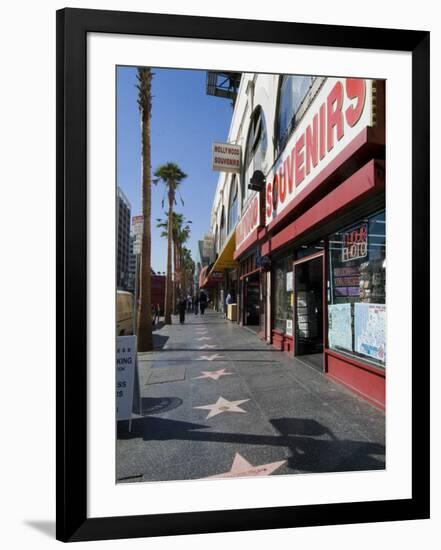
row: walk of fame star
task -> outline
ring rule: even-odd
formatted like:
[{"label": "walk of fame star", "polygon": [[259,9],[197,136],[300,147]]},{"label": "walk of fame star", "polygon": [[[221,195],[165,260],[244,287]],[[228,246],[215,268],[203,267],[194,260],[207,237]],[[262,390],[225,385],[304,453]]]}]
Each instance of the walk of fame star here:
[{"label": "walk of fame star", "polygon": [[202,376],[195,377],[194,379],[201,379],[205,378],[209,379],[218,380],[221,376],[234,374],[229,372],[225,372],[226,370],[225,368],[220,370],[214,371],[201,371]]},{"label": "walk of fame star", "polygon": [[216,403],[208,405],[202,406],[197,406],[192,408],[198,409],[202,409],[211,411],[207,415],[206,419],[213,417],[224,412],[235,412],[244,413],[248,412],[244,410],[238,405],[240,405],[250,400],[249,399],[234,401],[229,401],[220,396]]},{"label": "walk of fame star", "polygon": [[210,476],[203,479],[212,479],[227,478],[259,476],[267,476],[287,462],[286,460],[279,461],[271,463],[253,466],[238,453],[236,453],[233,462],[232,466],[230,471],[221,474]]},{"label": "walk of fame star", "polygon": [[225,356],[220,355],[216,353],[217,354],[211,355],[202,355],[196,359],[197,361],[206,360],[210,361],[217,360],[218,360],[224,357]]}]

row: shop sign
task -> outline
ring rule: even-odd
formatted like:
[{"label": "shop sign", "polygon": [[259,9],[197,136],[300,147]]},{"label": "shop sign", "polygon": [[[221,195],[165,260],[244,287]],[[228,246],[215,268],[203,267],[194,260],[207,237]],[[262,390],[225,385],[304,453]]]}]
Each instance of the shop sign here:
[{"label": "shop sign", "polygon": [[327,78],[304,115],[276,163],[271,173],[267,175],[265,212],[267,225],[281,214],[288,206],[323,170],[358,135],[362,128],[372,125],[373,95],[373,81],[361,79],[343,78]]},{"label": "shop sign", "polygon": [[222,280],[223,276],[223,272],[218,272],[216,271],[210,274],[210,278],[211,280],[215,280],[217,281]]},{"label": "shop sign", "polygon": [[342,247],[342,262],[345,262],[366,257],[368,253],[368,242],[367,238],[368,230],[367,224],[362,224],[343,234]]},{"label": "shop sign", "polygon": [[236,250],[256,228],[260,226],[260,193],[256,193],[252,198],[236,227]]},{"label": "shop sign", "polygon": [[116,416],[117,420],[126,420],[131,418],[133,407],[134,388],[136,361],[136,336],[118,336],[116,340]]},{"label": "shop sign", "polygon": [[241,146],[227,143],[214,142],[212,145],[212,168],[214,171],[227,172],[233,172],[237,173],[240,172],[241,164]]}]

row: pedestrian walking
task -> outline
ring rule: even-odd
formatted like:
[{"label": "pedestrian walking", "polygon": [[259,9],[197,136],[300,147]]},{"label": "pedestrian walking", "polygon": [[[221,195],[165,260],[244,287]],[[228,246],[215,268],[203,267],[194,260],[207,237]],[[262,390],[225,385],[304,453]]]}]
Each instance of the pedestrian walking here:
[{"label": "pedestrian walking", "polygon": [[187,295],[187,301],[186,299],[187,305],[187,312],[191,312],[192,310],[192,298],[190,294]]},{"label": "pedestrian walking", "polygon": [[187,301],[184,296],[181,296],[179,301],[178,304],[179,316],[180,324],[184,324],[185,322],[185,316]]},{"label": "pedestrian walking", "polygon": [[193,301],[194,303],[194,314],[197,315],[198,315],[199,305],[199,299],[198,294],[196,294]]},{"label": "pedestrian walking", "polygon": [[152,308],[153,310],[153,325],[154,325],[159,322],[161,307],[160,309],[160,304],[155,304],[157,305]]},{"label": "pedestrian walking", "polygon": [[200,311],[201,315],[204,315],[204,312],[206,308],[208,300],[207,295],[203,292],[201,290],[199,298]]},{"label": "pedestrian walking", "polygon": [[230,303],[231,305],[233,301],[232,298],[230,291],[228,291],[225,301],[225,318],[229,317],[228,316],[228,307]]}]

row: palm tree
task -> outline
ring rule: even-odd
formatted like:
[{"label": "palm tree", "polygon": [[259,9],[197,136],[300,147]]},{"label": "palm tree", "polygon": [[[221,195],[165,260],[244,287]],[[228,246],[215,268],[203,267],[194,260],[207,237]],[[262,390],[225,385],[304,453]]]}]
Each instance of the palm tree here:
[{"label": "palm tree", "polygon": [[157,183],[161,179],[165,185],[168,194],[167,237],[168,242],[167,255],[167,270],[165,296],[165,311],[164,318],[165,324],[171,324],[171,309],[172,287],[172,243],[173,237],[172,233],[173,213],[173,209],[175,202],[175,198],[176,190],[180,184],[187,176],[179,167],[179,166],[171,161],[157,168],[154,174],[156,178],[153,183]]},{"label": "palm tree", "polygon": [[137,80],[138,78],[138,104],[141,115],[142,129],[142,203],[143,225],[139,287],[139,301],[137,315],[137,329],[138,351],[143,352],[153,350],[151,297],[151,236],[150,232],[151,218],[151,158],[150,135],[151,103],[151,84],[152,74],[150,68],[138,68]]},{"label": "palm tree", "polygon": [[[182,213],[173,212],[172,231],[173,267],[174,275],[172,289],[172,298],[173,310],[176,314],[176,287],[178,282],[182,286],[181,278],[182,250],[182,246],[188,239],[190,235],[190,225],[192,221],[185,218]],[[160,237],[168,238],[168,219],[166,218],[165,220],[157,219],[157,227],[163,230]]]},{"label": "palm tree", "polygon": [[187,247],[183,246],[181,253],[181,261],[182,281],[182,285],[186,292],[192,287],[193,283],[195,268],[195,264],[191,256],[191,251]]}]

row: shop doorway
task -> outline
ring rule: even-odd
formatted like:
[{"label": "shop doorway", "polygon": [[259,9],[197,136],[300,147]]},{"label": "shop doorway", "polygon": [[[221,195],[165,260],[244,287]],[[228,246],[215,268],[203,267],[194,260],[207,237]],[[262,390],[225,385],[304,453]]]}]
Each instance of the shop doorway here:
[{"label": "shop doorway", "polygon": [[255,272],[245,277],[244,282],[244,316],[243,321],[244,325],[248,326],[257,332],[259,330],[260,320],[260,272]]},{"label": "shop doorway", "polygon": [[323,352],[324,348],[323,327],[323,283],[324,279],[323,268],[323,252],[294,262],[294,318],[295,322],[294,341],[294,354],[318,370],[323,371]]}]

